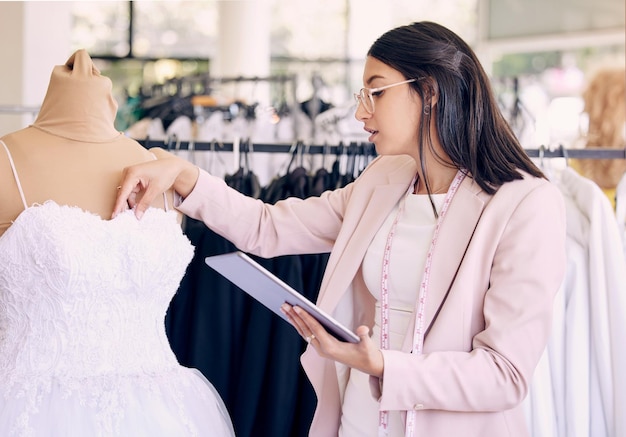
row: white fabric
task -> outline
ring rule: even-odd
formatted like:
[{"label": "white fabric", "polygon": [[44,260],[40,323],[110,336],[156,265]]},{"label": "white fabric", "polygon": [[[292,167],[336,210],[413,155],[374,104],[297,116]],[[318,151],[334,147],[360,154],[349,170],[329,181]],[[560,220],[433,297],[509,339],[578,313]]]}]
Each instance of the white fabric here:
[{"label": "white fabric", "polygon": [[170,348],[164,326],[165,313],[193,254],[193,247],[183,234],[173,211],[149,209],[141,221],[137,221],[132,212],[128,210],[109,222],[76,207],[62,206],[48,200],[44,204],[30,206],[21,213],[0,239],[0,427],[3,436],[222,436],[234,435],[227,412],[216,390],[198,371],[180,366]]},{"label": "white fabric", "polygon": [[171,139],[175,138],[181,141],[189,141],[193,139],[193,123],[190,117],[183,115],[177,117],[168,127],[165,131],[166,138]]},{"label": "white fabric", "polygon": [[[525,406],[532,437],[589,437],[590,404],[589,365],[590,336],[589,299],[588,224],[570,196],[565,195],[567,234],[566,246],[567,260],[566,277],[555,299],[554,305],[552,334],[545,352],[535,373],[529,395],[525,401]],[[544,367],[546,361],[549,369]]]},{"label": "white fabric", "polygon": [[625,172],[618,184],[616,188],[616,218],[621,238],[622,236],[622,241],[625,255],[626,257],[626,174]]},{"label": "white fabric", "polygon": [[548,355],[544,354],[539,361],[535,371],[534,379],[543,382],[538,385],[533,385],[533,390],[530,391],[524,405],[527,417],[533,419],[528,422],[528,428],[531,436],[536,437],[550,437],[559,435],[557,429],[558,424],[553,419],[557,416],[554,400],[552,394],[552,376],[550,372],[550,365]]},{"label": "white fabric", "polygon": [[[567,223],[567,243],[568,265],[564,282],[555,302],[555,316],[553,333],[545,353],[549,362],[550,371],[546,373],[539,371],[535,374],[530,395],[526,402],[527,417],[534,437],[552,436],[561,437],[620,437],[626,435],[626,369],[626,349],[623,342],[626,337],[626,261],[619,231],[611,204],[600,188],[590,180],[581,176],[569,167],[561,172],[558,182],[566,201]],[[552,419],[538,415],[538,393],[543,393],[542,402],[551,402],[556,414]],[[552,394],[545,393],[546,385],[552,388]]]},{"label": "white fabric", "polygon": [[[405,209],[398,222],[391,250],[389,269],[389,288],[390,348],[399,350],[404,340],[404,334],[411,319],[424,269],[425,260],[435,227],[437,222],[427,195],[407,195]],[[374,437],[378,435],[379,404],[370,391],[369,376],[352,368],[344,397],[340,437]],[[397,205],[378,231],[368,249],[363,262],[364,281],[376,299],[380,297],[382,262],[387,238],[398,210]],[[404,436],[404,421],[399,411],[392,411],[389,416],[388,436]],[[376,303],[376,323],[373,329],[372,338],[376,344],[380,344],[380,302]],[[432,196],[439,211],[445,198],[445,194]]]}]

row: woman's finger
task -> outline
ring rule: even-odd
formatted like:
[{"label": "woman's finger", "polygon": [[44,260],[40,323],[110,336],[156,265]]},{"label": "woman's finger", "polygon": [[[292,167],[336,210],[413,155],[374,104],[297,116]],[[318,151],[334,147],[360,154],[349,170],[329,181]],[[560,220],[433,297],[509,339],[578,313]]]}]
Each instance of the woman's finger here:
[{"label": "woman's finger", "polygon": [[294,327],[298,333],[300,335],[304,338],[306,335],[304,331],[305,324],[304,323],[297,313],[294,312],[293,307],[286,303],[281,306],[281,310],[287,317],[289,321]]},{"label": "woman's finger", "polygon": [[296,306],[293,307],[285,303],[281,308],[297,331],[309,344],[313,338],[317,338],[316,332],[319,332],[314,325],[313,328],[310,323],[312,321],[316,322],[314,318],[300,308]]},{"label": "woman's finger", "polygon": [[[141,180],[137,177],[130,176],[128,173],[128,169],[124,169],[122,180],[117,189],[117,195],[112,214],[112,218],[127,209],[128,206],[132,207],[131,201],[132,203],[137,192],[138,192],[142,189]],[[133,197],[131,200],[131,194]]]},{"label": "woman's finger", "polygon": [[316,320],[316,319],[303,309],[297,306],[294,306],[293,310],[301,321],[305,339],[308,337],[309,344],[314,339],[318,340],[320,344],[324,343],[330,338],[334,338],[328,333],[323,325]]}]

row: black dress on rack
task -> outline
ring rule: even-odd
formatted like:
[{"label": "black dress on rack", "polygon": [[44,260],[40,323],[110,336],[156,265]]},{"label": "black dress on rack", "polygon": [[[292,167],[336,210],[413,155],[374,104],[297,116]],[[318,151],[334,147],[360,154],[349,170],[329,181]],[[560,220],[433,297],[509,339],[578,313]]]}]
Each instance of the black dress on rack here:
[{"label": "black dress on rack", "polygon": [[[240,437],[286,437],[307,435],[316,402],[314,392],[298,360],[306,345],[294,328],[204,264],[205,257],[235,251],[236,247],[209,229],[202,222],[186,217],[184,224],[184,231],[196,248],[194,257],[176,295],[172,301],[166,319],[166,327],[172,348],[181,363],[197,368],[215,385],[231,415],[236,434]],[[313,301],[316,300],[328,254],[283,256],[269,259],[253,257],[261,264]],[[248,195],[259,194],[264,201],[272,203],[288,196],[307,197],[320,190],[319,179],[316,191],[312,191],[312,178],[304,168],[298,167],[259,190],[257,178],[253,173],[244,169],[224,178],[230,186]]]}]

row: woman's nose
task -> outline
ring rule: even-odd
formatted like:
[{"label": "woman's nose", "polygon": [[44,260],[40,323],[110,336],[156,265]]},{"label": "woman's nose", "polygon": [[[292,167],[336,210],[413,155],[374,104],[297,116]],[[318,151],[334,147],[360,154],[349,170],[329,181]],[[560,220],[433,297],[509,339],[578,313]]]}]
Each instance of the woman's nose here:
[{"label": "woman's nose", "polygon": [[370,113],[366,111],[362,104],[358,99],[355,111],[355,118],[359,121],[363,121],[368,118],[372,116],[371,115]]}]

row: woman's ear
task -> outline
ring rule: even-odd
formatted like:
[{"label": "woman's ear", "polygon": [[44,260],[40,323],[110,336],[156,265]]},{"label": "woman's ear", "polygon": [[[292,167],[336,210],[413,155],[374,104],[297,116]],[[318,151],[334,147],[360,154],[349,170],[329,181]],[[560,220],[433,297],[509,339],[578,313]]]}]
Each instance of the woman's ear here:
[{"label": "woman's ear", "polygon": [[430,77],[427,80],[428,94],[428,98],[431,108],[435,106],[437,104],[438,100],[439,93],[438,84],[437,82],[434,78]]},{"label": "woman's ear", "polygon": [[427,77],[424,82],[424,88],[423,111],[424,115],[430,115],[430,113],[438,101],[438,89],[437,82],[431,77]]}]

